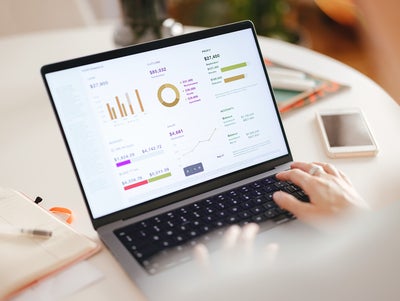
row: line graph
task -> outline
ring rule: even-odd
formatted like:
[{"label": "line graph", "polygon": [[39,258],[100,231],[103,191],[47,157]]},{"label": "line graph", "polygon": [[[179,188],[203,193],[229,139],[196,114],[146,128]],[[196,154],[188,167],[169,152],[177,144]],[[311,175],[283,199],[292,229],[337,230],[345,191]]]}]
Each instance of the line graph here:
[{"label": "line graph", "polygon": [[214,128],[214,129],[207,139],[201,140],[200,140],[188,151],[182,154],[182,158],[183,157],[192,153],[202,144],[205,143],[210,142],[214,136],[217,130],[217,128]]}]

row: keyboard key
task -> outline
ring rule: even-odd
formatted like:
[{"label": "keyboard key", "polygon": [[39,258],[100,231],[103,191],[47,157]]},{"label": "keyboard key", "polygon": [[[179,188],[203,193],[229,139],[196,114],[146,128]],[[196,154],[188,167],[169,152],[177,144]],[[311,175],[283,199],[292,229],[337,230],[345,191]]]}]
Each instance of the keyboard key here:
[{"label": "keyboard key", "polygon": [[267,218],[265,215],[256,215],[258,216],[253,216],[252,219],[252,221],[256,223],[260,223],[268,219]]},{"label": "keyboard key", "polygon": [[240,218],[238,216],[234,215],[231,216],[226,219],[227,224],[228,223],[231,224],[235,224],[240,221]]},{"label": "keyboard key", "polygon": [[253,215],[248,211],[244,211],[239,213],[239,217],[243,218],[241,219],[246,219],[251,217]]},{"label": "keyboard key", "polygon": [[263,212],[264,211],[262,206],[257,206],[253,208],[250,210],[250,211],[257,215]]},{"label": "keyboard key", "polygon": [[265,216],[268,218],[272,218],[277,216],[279,213],[274,209],[270,209],[265,212]]}]

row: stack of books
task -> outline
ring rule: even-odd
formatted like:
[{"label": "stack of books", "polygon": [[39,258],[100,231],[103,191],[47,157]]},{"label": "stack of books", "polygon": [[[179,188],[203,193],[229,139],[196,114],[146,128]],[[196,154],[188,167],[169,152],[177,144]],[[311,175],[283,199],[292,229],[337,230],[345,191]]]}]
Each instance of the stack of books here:
[{"label": "stack of books", "polygon": [[283,114],[293,110],[315,102],[326,97],[340,92],[349,88],[349,86],[324,78],[296,69],[276,63],[264,58],[264,59],[275,96],[280,113]]}]

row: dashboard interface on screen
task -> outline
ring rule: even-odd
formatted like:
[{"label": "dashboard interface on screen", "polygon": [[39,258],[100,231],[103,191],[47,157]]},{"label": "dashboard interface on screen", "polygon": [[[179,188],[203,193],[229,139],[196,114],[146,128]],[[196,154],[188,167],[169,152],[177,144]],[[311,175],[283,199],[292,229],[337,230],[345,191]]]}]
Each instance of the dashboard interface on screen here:
[{"label": "dashboard interface on screen", "polygon": [[46,74],[46,80],[86,196],[93,217],[97,218],[150,200],[157,197],[257,164],[289,154],[251,28],[136,54],[116,58]]}]

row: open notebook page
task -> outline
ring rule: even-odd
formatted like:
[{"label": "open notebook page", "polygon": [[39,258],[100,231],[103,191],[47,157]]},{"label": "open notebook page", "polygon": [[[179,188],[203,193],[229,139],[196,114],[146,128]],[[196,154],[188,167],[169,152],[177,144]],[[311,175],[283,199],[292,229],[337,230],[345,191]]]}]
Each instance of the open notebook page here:
[{"label": "open notebook page", "polygon": [[[0,188],[0,299],[4,298],[65,267],[94,253],[99,249],[99,245],[85,236],[75,231],[69,226],[35,203],[23,195],[15,191],[8,189]],[[48,238],[18,234],[1,233],[1,229],[6,227],[24,228],[35,229],[44,229],[52,231],[52,236]]]}]

